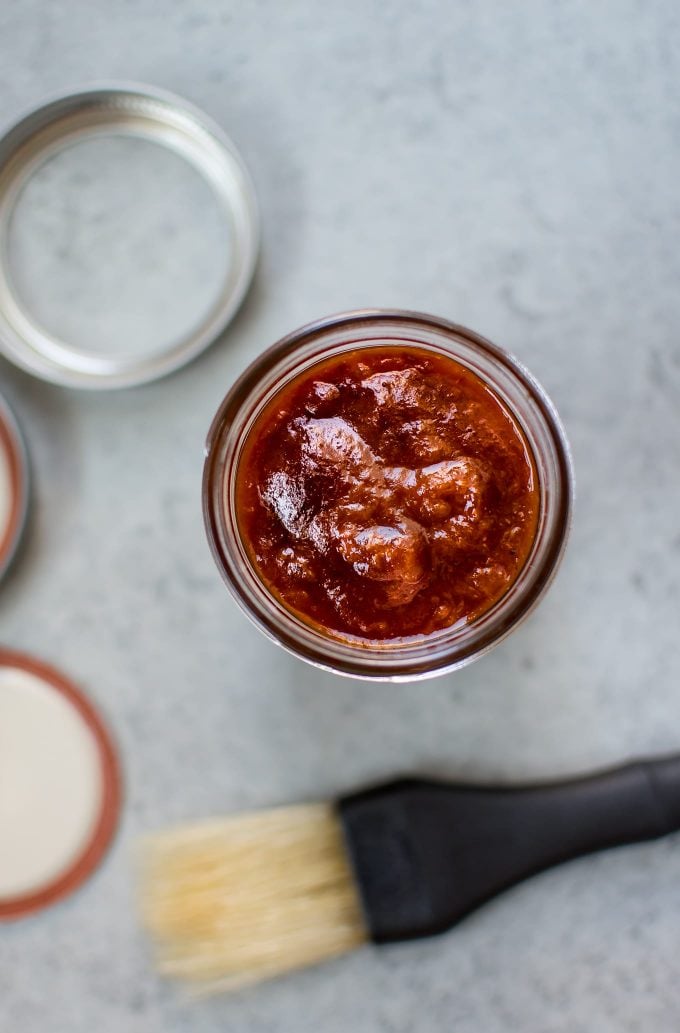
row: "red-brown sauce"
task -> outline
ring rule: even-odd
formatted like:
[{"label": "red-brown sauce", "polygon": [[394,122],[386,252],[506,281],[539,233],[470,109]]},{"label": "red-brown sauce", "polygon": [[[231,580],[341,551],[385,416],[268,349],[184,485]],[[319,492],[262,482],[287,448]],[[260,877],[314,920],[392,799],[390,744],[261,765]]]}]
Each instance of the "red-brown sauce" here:
[{"label": "red-brown sauce", "polygon": [[318,363],[285,386],[259,415],[246,442],[237,470],[236,501],[239,530],[250,559],[263,582],[284,605],[313,626],[334,636],[383,641],[428,634],[478,617],[506,592],[521,570],[532,545],[537,522],[538,492],[534,467],[524,437],[511,414],[479,377],[452,359],[420,348],[396,346],[357,349]]}]

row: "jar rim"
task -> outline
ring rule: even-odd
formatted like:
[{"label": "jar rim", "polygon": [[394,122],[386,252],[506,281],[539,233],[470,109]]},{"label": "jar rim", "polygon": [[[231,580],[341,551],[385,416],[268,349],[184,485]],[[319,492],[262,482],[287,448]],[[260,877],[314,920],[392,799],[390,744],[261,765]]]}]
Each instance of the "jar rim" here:
[{"label": "jar rim", "polygon": [[[334,673],[371,680],[390,681],[420,680],[455,670],[475,660],[501,641],[529,615],[552,582],[565,548],[571,521],[574,492],[573,464],[565,432],[553,403],[536,379],[515,356],[470,329],[428,314],[396,309],[360,309],[322,318],[286,335],[258,356],[232,385],[216,413],[207,436],[203,480],[203,512],[208,542],[220,573],[242,610],[270,639],[307,662]],[[233,507],[225,495],[225,485],[231,498],[240,451],[256,416],[287,380],[332,354],[359,347],[374,347],[381,339],[385,345],[403,343],[436,350],[473,369],[510,410],[524,432],[538,468],[537,446],[541,449],[544,469],[538,473],[542,514],[532,553],[505,594],[480,616],[459,628],[448,628],[421,638],[370,643],[335,637],[310,626],[274,598],[254,570],[239,538]],[[503,385],[493,384],[494,373]]]}]

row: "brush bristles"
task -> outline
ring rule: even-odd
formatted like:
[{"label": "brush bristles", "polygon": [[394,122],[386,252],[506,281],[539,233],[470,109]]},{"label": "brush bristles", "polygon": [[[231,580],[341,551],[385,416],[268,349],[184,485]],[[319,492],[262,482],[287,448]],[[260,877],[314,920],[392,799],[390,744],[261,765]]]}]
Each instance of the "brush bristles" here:
[{"label": "brush bristles", "polygon": [[291,807],[208,822],[157,835],[145,842],[142,860],[142,909],[145,923],[156,943],[159,969],[166,974],[190,981],[199,989],[221,989],[267,978],[354,950],[368,938],[338,816],[330,805],[316,804]]}]

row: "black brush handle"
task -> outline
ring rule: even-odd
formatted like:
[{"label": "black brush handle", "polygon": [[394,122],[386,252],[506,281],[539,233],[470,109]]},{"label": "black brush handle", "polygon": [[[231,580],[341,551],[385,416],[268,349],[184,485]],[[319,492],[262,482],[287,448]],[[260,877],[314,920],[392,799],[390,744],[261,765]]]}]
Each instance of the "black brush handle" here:
[{"label": "black brush handle", "polygon": [[378,943],[421,937],[443,931],[501,891],[543,870],[582,855],[615,846],[658,838],[680,829],[680,756],[640,762],[576,780],[546,785],[512,788],[454,785],[432,781],[404,780],[349,796],[338,805],[372,940]]}]

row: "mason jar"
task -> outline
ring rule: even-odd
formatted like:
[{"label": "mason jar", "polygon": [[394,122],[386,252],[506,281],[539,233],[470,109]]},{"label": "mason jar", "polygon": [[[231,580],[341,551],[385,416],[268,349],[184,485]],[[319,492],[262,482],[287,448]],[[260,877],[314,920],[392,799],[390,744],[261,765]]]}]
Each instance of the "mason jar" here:
[{"label": "mason jar", "polygon": [[[536,606],[553,579],[567,542],[573,497],[573,471],[568,443],[555,407],[534,377],[515,357],[471,330],[430,315],[394,310],[360,310],[321,319],[286,336],[260,355],[231,387],[218,410],[207,437],[203,483],[203,507],[207,537],[219,571],[240,607],[264,634],[302,660],[337,674],[384,681],[420,680],[455,670],[483,655],[516,628]],[[507,591],[480,616],[428,634],[398,640],[358,641],[329,634],[291,609],[269,589],[251,561],[239,525],[236,494],[236,476],[246,439],[263,410],[287,384],[319,363],[362,348],[416,348],[451,358],[481,379],[519,426],[533,461],[538,492],[538,508],[535,535],[525,562]]]}]

